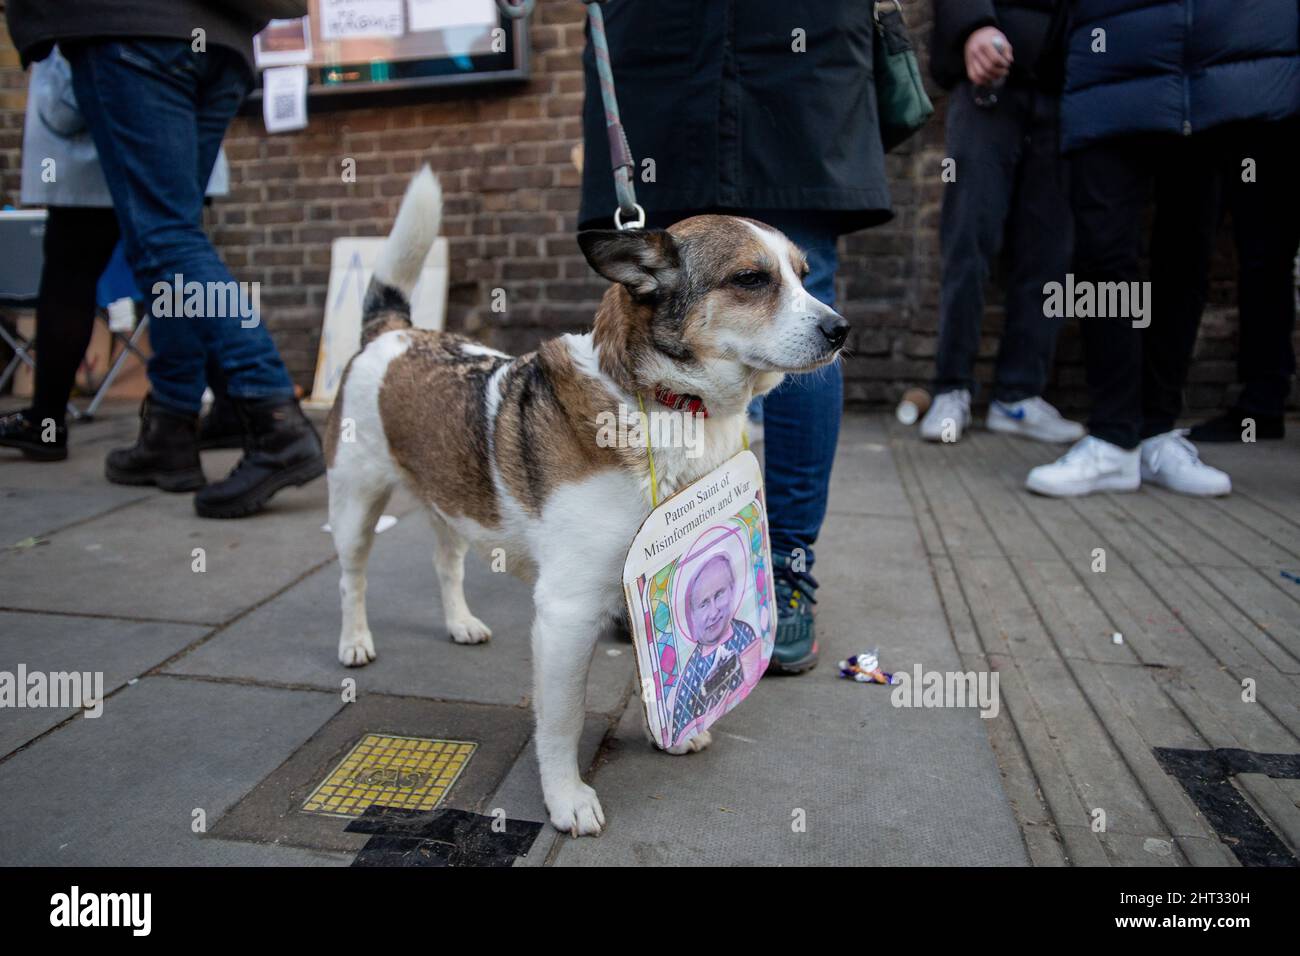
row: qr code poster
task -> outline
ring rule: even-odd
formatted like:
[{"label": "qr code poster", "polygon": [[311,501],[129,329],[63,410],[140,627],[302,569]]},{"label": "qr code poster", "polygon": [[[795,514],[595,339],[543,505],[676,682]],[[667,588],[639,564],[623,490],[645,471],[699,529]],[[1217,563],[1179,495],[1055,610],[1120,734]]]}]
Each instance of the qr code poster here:
[{"label": "qr code poster", "polygon": [[666,749],[683,745],[740,703],[760,680],[772,655],[776,615],[767,522],[759,464],[752,452],[745,451],[660,504],[645,521],[632,544],[624,567],[624,583],[647,724],[652,738]]}]

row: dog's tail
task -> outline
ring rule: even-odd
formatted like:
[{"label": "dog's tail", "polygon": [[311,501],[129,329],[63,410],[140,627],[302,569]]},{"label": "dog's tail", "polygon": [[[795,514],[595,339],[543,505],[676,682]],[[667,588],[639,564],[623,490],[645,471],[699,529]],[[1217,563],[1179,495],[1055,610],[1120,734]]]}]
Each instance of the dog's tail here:
[{"label": "dog's tail", "polygon": [[442,192],[437,178],[426,164],[407,187],[391,232],[386,240],[367,289],[362,308],[362,346],[385,331],[410,325],[411,294],[420,276],[425,259],[439,233],[442,213]]}]

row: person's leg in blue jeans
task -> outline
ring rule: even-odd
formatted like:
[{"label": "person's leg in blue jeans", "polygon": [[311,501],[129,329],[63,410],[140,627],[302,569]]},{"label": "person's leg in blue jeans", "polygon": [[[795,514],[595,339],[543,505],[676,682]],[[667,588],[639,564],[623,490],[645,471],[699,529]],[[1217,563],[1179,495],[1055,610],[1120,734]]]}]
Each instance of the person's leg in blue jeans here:
[{"label": "person's leg in blue jeans", "polygon": [[[195,499],[196,511],[207,517],[240,517],[257,512],[280,488],[310,480],[325,470],[318,437],[297,406],[291,382],[271,338],[252,308],[256,295],[244,295],[202,229],[203,194],[223,135],[252,81],[246,65],[235,52],[219,47],[198,54],[180,40],[128,38],[69,44],[64,51],[72,66],[74,91],[93,137],[122,228],[128,258],[139,287],[150,295],[151,341],[155,353],[148,366],[152,392],[146,403],[141,438],[134,448],[111,452],[105,467],[110,481],[156,485],[171,490],[190,490],[204,483],[197,450],[197,417],[205,384],[205,363],[210,357],[220,365],[248,436],[245,456],[228,479],[204,489]],[[190,289],[200,290],[204,305],[177,315],[177,305],[190,305]]]},{"label": "person's leg in blue jeans", "polygon": [[[810,669],[816,662],[817,649],[810,605],[817,584],[809,573],[814,563],[814,546],[827,510],[830,476],[836,450],[843,403],[843,380],[839,362],[813,372],[789,376],[763,400],[765,483],[772,550],[780,616],[771,669],[794,674]],[[836,304],[834,282],[837,265],[837,235],[831,223],[813,216],[766,212],[757,216],[780,230],[806,254],[810,270],[804,284],[810,293],[829,306]]]},{"label": "person's leg in blue jeans", "polygon": [[[93,137],[121,222],[130,264],[140,287],[148,294],[160,281],[166,284],[168,301],[175,277],[210,288],[235,282],[202,228],[203,195],[222,137],[251,84],[246,68],[235,52],[216,48],[200,55],[180,40],[128,39],[73,45],[69,51],[75,92]],[[154,402],[176,412],[198,413],[203,392],[205,355],[213,353],[228,376],[230,394],[237,398],[292,397],[292,383],[260,318],[241,315],[165,316],[167,302],[152,303],[150,337],[154,352],[149,371]]]}]

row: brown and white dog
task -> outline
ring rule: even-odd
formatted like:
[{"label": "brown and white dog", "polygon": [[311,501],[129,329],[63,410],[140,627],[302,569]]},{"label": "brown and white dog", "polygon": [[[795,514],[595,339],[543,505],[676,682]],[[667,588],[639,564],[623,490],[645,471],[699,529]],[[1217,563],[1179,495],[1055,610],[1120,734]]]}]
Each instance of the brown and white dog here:
[{"label": "brown and white dog", "polygon": [[[747,404],[779,383],[784,373],[811,370],[835,360],[848,333],[848,322],[803,290],[807,264],[802,253],[779,232],[753,220],[714,215],[692,217],[664,230],[583,232],[577,239],[591,266],[615,284],[605,293],[590,333],[550,339],[534,352],[516,359],[460,336],[411,328],[409,297],[439,227],[442,192],[427,167],[410,184],[366,295],[362,350],[351,360],[327,426],[329,517],[341,567],[342,624],[338,658],[346,666],[363,666],[376,657],[365,609],[366,565],[377,521],[395,485],[403,482],[426,506],[436,533],[434,557],[447,627],[454,642],[472,644],[488,640],[492,632],[467,606],[463,589],[464,559],[470,544],[485,552],[504,549],[509,570],[536,583],[532,637],[537,748],[543,792],[552,824],[575,835],[598,834],[606,821],[595,791],[581,780],[576,753],[584,716],[587,670],[600,629],[623,612],[621,572],[629,543],[652,507],[647,449],[597,440],[598,420],[638,413],[638,395],[651,409],[656,395],[695,396],[708,414],[697,418],[697,447],[653,447],[661,500],[711,470],[740,450]],[[708,745],[707,732],[680,748],[681,753]]]}]

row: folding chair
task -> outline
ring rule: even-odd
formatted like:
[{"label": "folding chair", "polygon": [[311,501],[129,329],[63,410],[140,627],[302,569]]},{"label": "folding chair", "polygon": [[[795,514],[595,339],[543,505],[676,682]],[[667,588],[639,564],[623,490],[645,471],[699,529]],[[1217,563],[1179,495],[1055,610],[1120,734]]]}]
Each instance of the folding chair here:
[{"label": "folding chair", "polygon": [[[25,339],[14,324],[12,331],[4,318],[0,316],[0,338],[11,348],[14,353],[3,373],[0,373],[0,393],[7,386],[21,363],[34,368],[34,362],[29,353],[30,348],[34,345],[34,339]],[[22,308],[31,307],[29,302],[4,294],[0,294],[0,304]]]},{"label": "folding chair", "polygon": [[[0,248],[6,248],[6,256],[0,258],[0,307],[35,308],[43,262],[43,242],[47,212],[42,210],[0,210]],[[103,311],[98,311],[96,317],[108,321],[112,342],[123,346],[83,412],[70,401],[67,406],[70,419],[91,420],[132,354],[144,364],[148,359],[138,345],[148,327],[148,315],[139,319],[130,333],[115,330]],[[99,281],[96,298],[101,310],[135,309],[134,300],[139,296],[120,242]],[[10,382],[21,364],[36,368],[32,353],[37,347],[37,337],[26,338],[0,315],[0,337],[13,351],[13,356],[0,376],[0,394]]]}]

